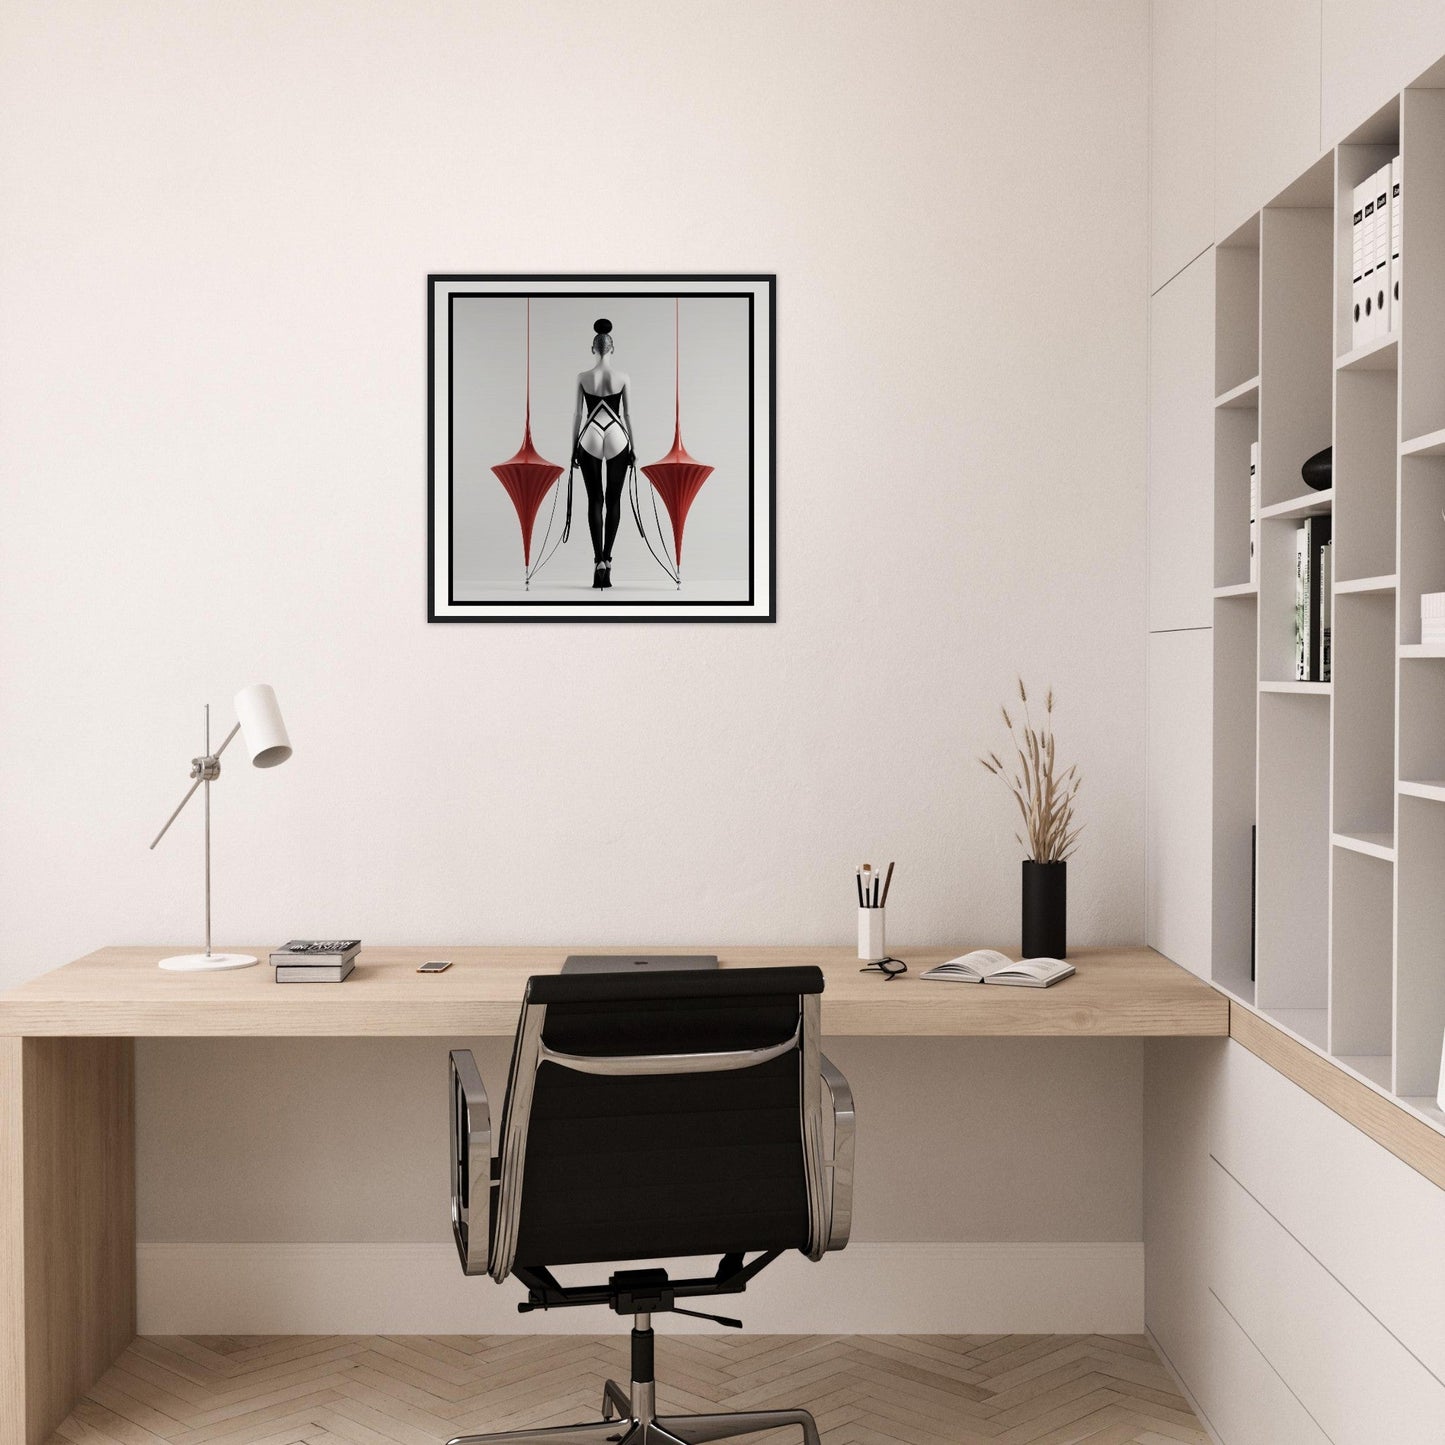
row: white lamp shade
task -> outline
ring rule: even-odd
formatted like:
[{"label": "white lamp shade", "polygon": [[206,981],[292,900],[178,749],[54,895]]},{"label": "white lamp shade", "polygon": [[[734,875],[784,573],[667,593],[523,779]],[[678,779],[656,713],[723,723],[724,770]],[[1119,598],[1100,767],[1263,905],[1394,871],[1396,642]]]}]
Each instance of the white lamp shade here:
[{"label": "white lamp shade", "polygon": [[256,684],[244,688],[235,695],[234,704],[243,742],[253,765],[259,768],[268,768],[281,764],[291,756],[292,749],[273,688],[267,684]]}]

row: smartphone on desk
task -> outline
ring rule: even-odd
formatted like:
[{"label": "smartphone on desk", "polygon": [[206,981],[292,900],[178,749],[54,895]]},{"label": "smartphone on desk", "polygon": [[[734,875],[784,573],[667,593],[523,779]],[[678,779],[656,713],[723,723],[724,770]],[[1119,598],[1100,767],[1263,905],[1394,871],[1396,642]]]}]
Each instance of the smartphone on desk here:
[{"label": "smartphone on desk", "polygon": [[448,970],[452,965],[452,960],[429,960],[418,967],[417,972],[422,973],[438,973]]}]

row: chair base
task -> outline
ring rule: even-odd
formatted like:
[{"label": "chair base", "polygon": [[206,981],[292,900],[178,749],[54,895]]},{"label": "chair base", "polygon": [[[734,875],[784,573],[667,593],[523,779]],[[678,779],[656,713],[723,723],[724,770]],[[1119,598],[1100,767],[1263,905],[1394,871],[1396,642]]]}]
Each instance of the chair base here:
[{"label": "chair base", "polygon": [[454,1437],[447,1445],[704,1445],[708,1442],[728,1440],[793,1425],[801,1429],[804,1445],[821,1445],[814,1417],[805,1410],[752,1411],[701,1415],[661,1416],[652,1415],[653,1382],[635,1384],[631,1395],[616,1382],[607,1380],[604,1391],[602,1420],[574,1425]]}]

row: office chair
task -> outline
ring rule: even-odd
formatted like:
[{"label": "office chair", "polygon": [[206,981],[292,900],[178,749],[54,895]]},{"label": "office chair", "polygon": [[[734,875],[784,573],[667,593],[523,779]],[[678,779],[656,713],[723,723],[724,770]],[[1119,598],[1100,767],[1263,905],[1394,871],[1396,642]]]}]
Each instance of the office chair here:
[{"label": "office chair", "polygon": [[[602,1304],[631,1317],[631,1389],[606,1381],[600,1422],[456,1438],[450,1445],[694,1445],[786,1426],[800,1426],[805,1445],[820,1445],[816,1424],[805,1409],[672,1416],[656,1415],[653,1314],[670,1311],[741,1328],[741,1322],[682,1308],[678,1301],[740,1292],[767,1265],[794,1248],[814,1260],[847,1244],[851,1222],[855,1111],[847,1081],[820,1052],[821,972],[812,966],[687,972],[539,976],[529,980],[518,1025],[495,1160],[487,1095],[470,1051],[450,1053],[454,1235],[464,1273],[517,1278],[529,1292],[519,1311]],[[674,1279],[661,1267],[625,1268],[598,1284],[561,1284],[553,1267],[719,1255],[713,1274]]]}]

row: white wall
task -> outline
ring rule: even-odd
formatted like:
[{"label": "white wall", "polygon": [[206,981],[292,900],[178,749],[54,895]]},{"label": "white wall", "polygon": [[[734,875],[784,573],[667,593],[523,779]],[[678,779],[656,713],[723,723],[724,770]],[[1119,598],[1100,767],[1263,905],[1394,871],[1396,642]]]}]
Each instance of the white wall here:
[{"label": "white wall", "polygon": [[[281,3],[194,7],[129,0],[122,5],[11,5],[1,43],[0,405],[0,982],[16,981],[112,940],[195,943],[200,925],[199,816],[188,816],[153,855],[144,846],[181,792],[208,697],[226,725],[233,689],[260,678],[277,686],[297,750],[284,770],[260,775],[228,761],[216,794],[216,926],[220,945],[352,932],[370,940],[718,943],[848,939],[850,868],[862,857],[898,858],[890,942],[1016,939],[1018,872],[1010,802],[976,764],[1017,670],[1057,689],[1062,746],[1084,769],[1085,844],[1071,869],[1072,941],[1135,941],[1143,930],[1145,217],[1099,197],[1145,187],[1147,28],[1143,0],[1083,5],[788,3]],[[424,275],[466,270],[777,271],[779,623],[769,627],[426,626]],[[180,1095],[207,1066],[159,1049],[142,1057]],[[251,1179],[284,1206],[285,1177],[260,1153]]]}]

